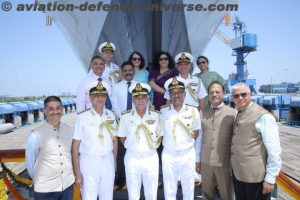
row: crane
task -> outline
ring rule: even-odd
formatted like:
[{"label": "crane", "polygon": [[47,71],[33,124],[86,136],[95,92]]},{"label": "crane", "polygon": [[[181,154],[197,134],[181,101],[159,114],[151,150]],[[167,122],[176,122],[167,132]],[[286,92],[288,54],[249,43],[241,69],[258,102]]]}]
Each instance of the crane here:
[{"label": "crane", "polygon": [[246,27],[245,23],[240,21],[238,17],[235,17],[235,22],[231,24],[233,25],[233,29],[235,32],[235,38],[232,39],[219,29],[215,30],[215,35],[220,39],[228,46],[233,50],[233,56],[236,56],[236,60],[235,64],[237,67],[237,73],[230,76],[230,78],[228,81],[228,90],[231,91],[231,86],[239,82],[243,82],[248,84],[250,88],[253,93],[256,93],[255,87],[256,85],[256,80],[254,79],[247,79],[248,77],[247,63],[245,59],[250,52],[256,51],[257,43],[257,35],[255,34],[251,34],[246,32]]}]

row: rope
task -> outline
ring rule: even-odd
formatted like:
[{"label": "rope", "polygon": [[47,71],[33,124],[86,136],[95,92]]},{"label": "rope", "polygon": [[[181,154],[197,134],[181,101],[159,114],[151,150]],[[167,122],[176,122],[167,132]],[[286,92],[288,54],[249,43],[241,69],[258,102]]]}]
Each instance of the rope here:
[{"label": "rope", "polygon": [[136,138],[138,142],[140,140],[140,136],[139,133],[141,129],[143,130],[146,135],[146,138],[150,149],[157,149],[159,147],[161,140],[161,135],[158,135],[157,139],[153,139],[152,135],[151,137],[151,132],[146,125],[142,124],[139,124],[137,128],[135,134],[136,134]]}]

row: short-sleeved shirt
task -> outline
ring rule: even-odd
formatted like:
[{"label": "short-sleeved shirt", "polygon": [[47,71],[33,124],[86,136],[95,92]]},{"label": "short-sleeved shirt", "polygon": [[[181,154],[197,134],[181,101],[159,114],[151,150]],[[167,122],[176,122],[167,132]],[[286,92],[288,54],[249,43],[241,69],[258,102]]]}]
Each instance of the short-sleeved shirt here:
[{"label": "short-sleeved shirt", "polygon": [[[147,153],[155,150],[157,148],[154,148],[156,143],[151,142],[151,140],[156,141],[160,138],[162,133],[161,131],[161,127],[160,114],[156,111],[151,111],[153,110],[146,111],[145,115],[141,118],[137,113],[135,109],[131,109],[121,116],[120,124],[118,133],[118,137],[126,137],[124,145],[126,149],[132,152],[137,153]],[[144,125],[148,129],[141,128],[140,125]]]},{"label": "short-sleeved shirt", "polygon": [[79,153],[97,157],[104,156],[112,152],[113,148],[113,137],[116,136],[117,125],[116,121],[115,116],[110,110],[104,108],[102,116],[101,116],[92,108],[78,115],[76,121],[74,130],[73,139],[82,141],[80,142]]},{"label": "short-sleeved shirt", "polygon": [[[149,77],[149,82],[152,80],[159,86],[163,88],[165,83],[168,79],[179,75],[177,69],[173,69],[165,73],[161,74],[159,70],[154,70],[150,72]],[[160,110],[160,108],[161,106],[166,104],[166,99],[164,98],[164,94],[159,93],[154,91],[153,102],[154,107],[155,105],[155,110]]]},{"label": "short-sleeved shirt", "polygon": [[[195,76],[189,75],[186,80],[186,85],[187,83],[186,90],[186,94],[184,102],[185,104],[197,107],[199,107],[199,104],[198,99],[201,99],[206,97],[207,95],[206,89],[205,89],[201,80]],[[166,99],[170,99],[169,92],[166,92],[164,96],[165,96]],[[180,74],[178,77],[182,78],[184,79]]]},{"label": "short-sleeved shirt", "polygon": [[[201,130],[201,125],[200,116],[199,112],[197,108],[192,106],[184,105],[178,113],[174,108],[172,104],[171,106],[166,107],[161,110],[161,118],[163,125],[163,145],[168,151],[172,152],[185,150],[193,147],[195,142],[194,138],[190,133],[196,130]],[[179,120],[185,127],[184,129],[178,122]]]},{"label": "short-sleeved shirt", "polygon": [[108,79],[111,83],[113,85],[119,82],[121,78],[119,77],[121,77],[120,70],[119,66],[114,63],[111,63],[111,66],[109,66],[105,64],[105,68],[103,73],[103,77],[106,79]]}]

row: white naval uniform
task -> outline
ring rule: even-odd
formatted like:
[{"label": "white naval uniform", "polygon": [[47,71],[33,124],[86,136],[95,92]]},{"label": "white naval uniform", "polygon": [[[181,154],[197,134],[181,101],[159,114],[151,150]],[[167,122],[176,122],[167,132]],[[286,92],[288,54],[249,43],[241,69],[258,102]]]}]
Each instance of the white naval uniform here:
[{"label": "white naval uniform", "polygon": [[80,114],[79,114],[76,120],[74,131],[73,139],[80,140],[80,145],[79,149],[80,157],[80,168],[83,178],[83,185],[81,189],[82,200],[96,200],[98,195],[100,199],[106,200],[113,199],[113,189],[115,173],[114,164],[112,136],[116,136],[116,129],[109,132],[107,128],[104,127],[100,128],[101,124],[105,123],[111,125],[114,129],[118,128],[114,114],[110,110],[104,109],[101,117],[93,108]]},{"label": "white naval uniform", "polygon": [[140,196],[141,184],[143,183],[144,188],[144,192],[146,200],[156,200],[157,198],[158,179],[159,173],[159,161],[157,152],[155,148],[151,144],[150,146],[146,137],[147,133],[142,129],[136,133],[137,128],[140,124],[144,124],[148,128],[149,132],[149,136],[153,139],[157,140],[161,135],[161,129],[160,114],[156,111],[147,110],[145,114],[142,119],[138,114],[135,109],[132,109],[123,114],[120,121],[120,125],[118,133],[118,137],[125,137],[126,139],[124,145],[126,149],[126,153],[124,159],[126,175],[126,183],[127,183],[129,199],[132,200],[139,200]]},{"label": "white naval uniform", "polygon": [[121,78],[121,72],[119,66],[114,63],[110,63],[112,64],[109,66],[106,64],[105,63],[105,67],[102,77],[103,75],[104,79],[108,79],[111,82],[112,86],[120,81],[115,79],[116,78],[113,74],[117,75],[117,77]]},{"label": "white naval uniform", "polygon": [[[127,101],[128,89],[128,85],[126,80],[122,80],[122,81],[112,86],[112,96],[111,101],[112,105],[112,109],[116,114],[119,118],[121,118],[121,114],[122,112],[127,110]],[[133,80],[131,81],[131,85],[132,85],[138,82],[135,81]],[[132,104],[132,108],[134,108],[135,107],[133,103]]]},{"label": "white naval uniform", "polygon": [[[77,90],[76,103],[76,109],[77,113],[78,113],[86,109],[92,108],[91,107],[91,105],[89,97],[89,93],[87,90],[87,86],[93,82],[98,81],[98,77],[99,78],[96,74],[94,74],[92,70],[88,73],[88,74],[80,83]],[[111,86],[111,81],[107,78],[106,78],[102,75],[100,78],[110,86]],[[111,96],[111,94],[107,94],[109,95],[110,98]]]},{"label": "white naval uniform", "polygon": [[[174,108],[172,104],[171,106],[161,109],[161,119],[163,123],[163,142],[162,163],[164,186],[164,191],[165,199],[170,200],[176,200],[177,186],[178,179],[180,178],[182,187],[183,196],[183,200],[194,200],[194,185],[195,165],[196,161],[200,161],[201,137],[202,136],[201,127],[200,116],[197,108],[192,106],[184,105],[178,113]],[[200,130],[195,143],[194,138],[180,125],[175,121],[180,120],[190,132]]]},{"label": "white naval uniform", "polygon": [[[199,103],[198,99],[202,99],[206,97],[207,95],[207,93],[202,82],[198,77],[191,75],[188,76],[187,79],[184,79],[179,73],[179,76],[176,76],[185,80],[186,82],[186,96],[184,102],[185,104],[197,107],[199,107]],[[167,92],[164,94],[164,98],[169,100],[170,99],[169,92]],[[194,93],[192,96],[191,92]]]}]

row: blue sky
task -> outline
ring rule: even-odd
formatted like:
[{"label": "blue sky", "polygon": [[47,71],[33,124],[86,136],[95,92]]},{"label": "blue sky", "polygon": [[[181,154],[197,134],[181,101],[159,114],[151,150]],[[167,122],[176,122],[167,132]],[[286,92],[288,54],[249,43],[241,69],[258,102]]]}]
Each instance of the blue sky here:
[{"label": "blue sky", "polygon": [[[0,95],[8,95],[13,96],[61,94],[63,92],[68,92],[75,93],[79,81],[84,77],[86,73],[61,32],[55,25],[48,27],[45,24],[45,15],[40,12],[18,12],[14,11],[6,12],[0,10]],[[273,83],[285,81],[294,82],[300,81],[300,62],[296,60],[299,55],[300,39],[300,24],[298,20],[300,19],[300,0],[288,0],[284,1],[276,0],[263,0],[265,1],[253,0],[250,1],[242,0],[237,12],[232,13],[231,17],[238,16],[240,20],[246,22],[248,32],[258,34],[258,51],[250,54],[246,59],[248,63],[248,69],[250,72],[250,78],[256,78],[258,85],[270,83],[272,75]],[[232,55],[232,50],[216,37],[213,37],[204,54],[210,59],[210,68],[218,72],[227,78],[228,74],[236,71],[234,64],[235,59]],[[220,25],[220,29],[232,38],[235,36],[231,26]],[[14,5],[25,1],[15,0],[11,3]]]}]

